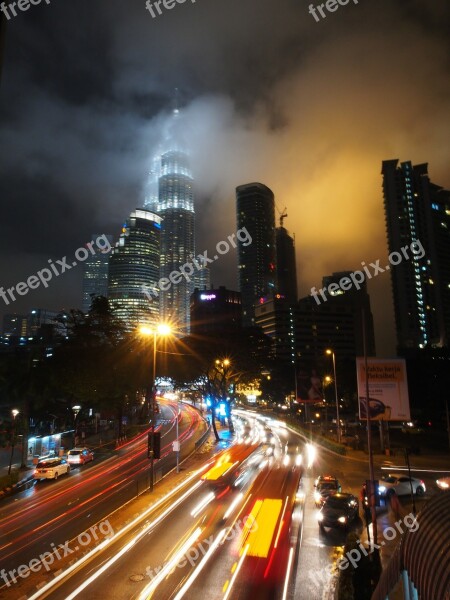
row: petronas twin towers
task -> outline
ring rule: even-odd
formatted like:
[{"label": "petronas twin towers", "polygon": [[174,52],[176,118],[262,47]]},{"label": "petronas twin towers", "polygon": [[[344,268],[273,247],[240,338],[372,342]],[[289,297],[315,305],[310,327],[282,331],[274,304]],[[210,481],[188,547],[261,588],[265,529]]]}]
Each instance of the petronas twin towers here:
[{"label": "petronas twin towers", "polygon": [[160,255],[159,306],[160,320],[171,321],[182,335],[190,332],[190,297],[196,284],[192,277],[182,278],[178,283],[172,283],[171,275],[180,269],[183,265],[192,263],[195,252],[195,223],[193,177],[190,168],[188,152],[176,131],[179,115],[176,108],[173,115],[172,130],[164,142],[165,147],[161,154],[154,159],[150,185],[145,208],[159,216],[162,220],[160,239]]},{"label": "petronas twin towers", "polygon": [[111,305],[114,311],[123,321],[128,330],[132,331],[142,325],[153,325],[158,321],[170,322],[181,337],[190,333],[190,299],[195,287],[208,286],[209,272],[195,256],[195,221],[193,179],[189,162],[189,155],[180,133],[181,126],[179,110],[175,108],[159,152],[154,158],[146,192],[144,207],[133,211],[124,226],[119,240],[110,258],[108,290]]}]

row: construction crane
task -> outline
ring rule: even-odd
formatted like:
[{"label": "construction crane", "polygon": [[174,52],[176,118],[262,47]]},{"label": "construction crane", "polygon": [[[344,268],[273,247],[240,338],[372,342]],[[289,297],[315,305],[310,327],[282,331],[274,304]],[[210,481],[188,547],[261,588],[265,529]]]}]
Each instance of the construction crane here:
[{"label": "construction crane", "polygon": [[280,227],[284,227],[283,226],[284,219],[288,217],[287,211],[287,207],[285,207],[283,211],[280,211],[280,210],[277,205],[277,210],[280,215],[279,219]]}]

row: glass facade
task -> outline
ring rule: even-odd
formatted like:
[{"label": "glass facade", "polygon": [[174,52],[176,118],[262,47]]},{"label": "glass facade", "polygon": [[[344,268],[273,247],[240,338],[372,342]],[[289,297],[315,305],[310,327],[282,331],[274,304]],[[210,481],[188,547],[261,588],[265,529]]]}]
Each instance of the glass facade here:
[{"label": "glass facade", "polygon": [[[106,249],[103,251],[96,247],[96,255],[91,255],[83,264],[83,276],[82,309],[85,314],[90,310],[92,298],[92,296],[108,296],[108,275],[110,251]],[[106,236],[111,248],[113,244],[113,236]],[[96,240],[100,234],[94,234],[90,239]]]},{"label": "glass facade", "polygon": [[[424,348],[428,346],[444,346],[448,344],[450,323],[450,192],[430,182],[427,164],[413,165],[409,162],[400,163],[396,160],[383,161],[382,166],[384,202],[389,253],[399,253],[400,261],[390,269],[392,282],[398,346],[402,348]],[[415,254],[411,249],[411,244],[417,241]]]},{"label": "glass facade", "polygon": [[110,304],[116,316],[123,321],[127,330],[131,331],[142,325],[154,325],[159,319],[159,303],[158,292],[161,222],[161,218],[152,212],[142,209],[136,209],[130,216],[124,225],[118,242],[112,252],[109,264],[108,293]]},{"label": "glass facade", "polygon": [[242,295],[243,321],[244,326],[251,326],[255,324],[254,305],[263,298],[273,298],[276,285],[276,249],[275,226],[275,208],[273,191],[261,183],[253,183],[240,186],[236,189],[237,205],[237,229],[246,228],[252,239],[252,243],[245,246],[240,241],[238,247],[238,262],[240,291]]}]

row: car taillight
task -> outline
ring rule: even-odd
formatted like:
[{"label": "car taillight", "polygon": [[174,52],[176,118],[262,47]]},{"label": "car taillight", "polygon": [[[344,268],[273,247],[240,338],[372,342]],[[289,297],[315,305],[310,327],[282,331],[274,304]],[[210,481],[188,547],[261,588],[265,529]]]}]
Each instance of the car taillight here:
[{"label": "car taillight", "polygon": [[420,480],[421,485],[424,486],[425,484],[423,480]]}]

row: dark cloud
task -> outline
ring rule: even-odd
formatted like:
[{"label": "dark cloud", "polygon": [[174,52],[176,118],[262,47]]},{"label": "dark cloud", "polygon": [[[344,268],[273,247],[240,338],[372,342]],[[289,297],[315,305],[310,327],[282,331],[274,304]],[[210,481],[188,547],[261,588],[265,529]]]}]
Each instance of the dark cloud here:
[{"label": "dark cloud", "polygon": [[[117,234],[129,211],[143,202],[151,158],[167,131],[174,87],[180,88],[185,136],[191,146],[197,193],[198,250],[209,249],[236,229],[234,186],[257,179],[273,188],[279,207],[288,206],[287,228],[296,233],[300,290],[304,295],[330,271],[358,268],[359,262],[385,258],[386,248],[380,172],[381,160],[391,158],[430,163],[431,180],[448,187],[448,121],[449,117],[448,4],[445,0],[369,1],[348,4],[318,23],[308,14],[309,0],[189,0],[153,20],[142,0],[53,0],[49,6],[42,3],[8,22],[7,43],[0,97],[0,196],[5,217],[0,248],[1,283],[12,284],[39,268],[48,258],[73,253],[94,231]],[[72,274],[50,291],[23,300],[54,306],[80,303],[80,274]],[[371,284],[373,308],[379,331],[394,331],[388,279],[380,278]],[[236,286],[235,255],[229,254],[214,266],[213,283]],[[378,340],[381,351],[393,351],[393,333]]]}]

